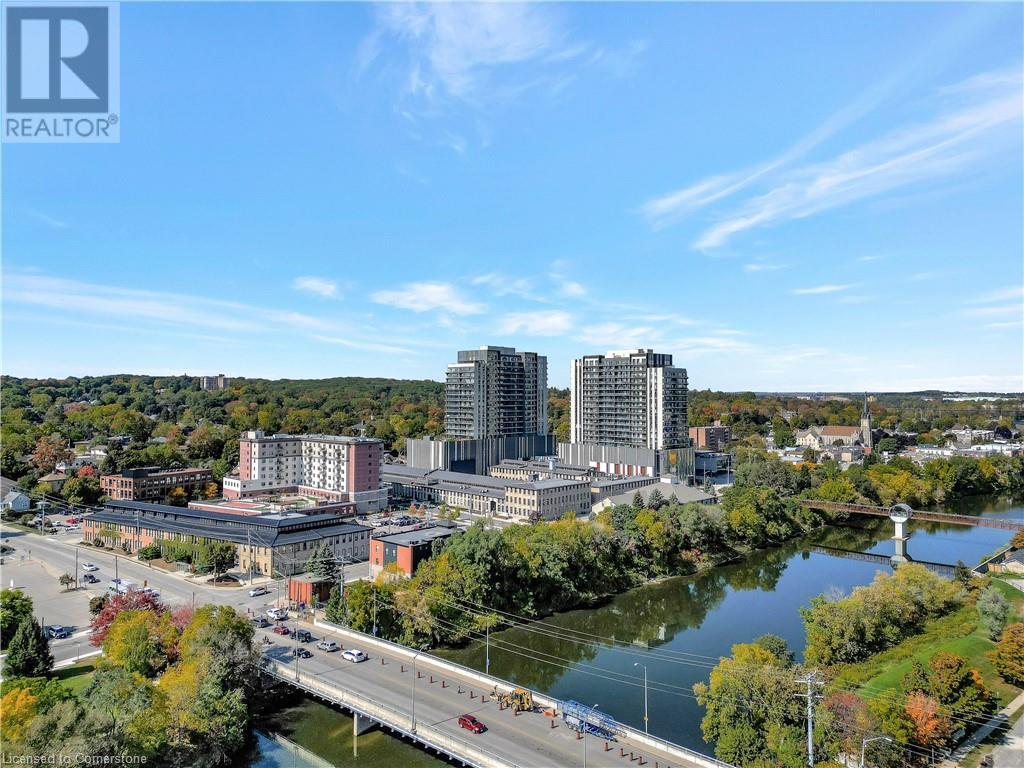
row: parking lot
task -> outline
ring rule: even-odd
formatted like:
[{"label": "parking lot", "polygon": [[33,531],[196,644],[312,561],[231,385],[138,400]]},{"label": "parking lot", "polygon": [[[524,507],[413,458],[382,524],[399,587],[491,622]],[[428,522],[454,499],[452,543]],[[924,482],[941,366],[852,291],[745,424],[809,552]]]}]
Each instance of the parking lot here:
[{"label": "parking lot", "polygon": [[[27,552],[21,552],[16,548],[15,554],[5,557],[3,572],[4,588],[17,588],[33,599],[34,617],[46,626],[62,625],[73,633],[87,629],[91,618],[88,609],[89,592],[83,589],[68,591],[57,581],[63,572],[36,559],[30,559]],[[97,594],[102,590],[95,590],[93,594]]]}]

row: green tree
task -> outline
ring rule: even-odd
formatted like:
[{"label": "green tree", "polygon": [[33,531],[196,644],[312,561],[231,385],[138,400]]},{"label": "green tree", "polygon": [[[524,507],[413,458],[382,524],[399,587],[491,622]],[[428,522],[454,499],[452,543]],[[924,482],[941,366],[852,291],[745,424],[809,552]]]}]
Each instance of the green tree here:
[{"label": "green tree", "polygon": [[305,566],[307,571],[320,578],[333,581],[337,580],[338,575],[338,571],[333,550],[327,542],[322,542],[310,557]]},{"label": "green tree", "polygon": [[7,647],[7,655],[4,661],[3,671],[4,677],[38,677],[48,675],[52,669],[54,661],[49,646],[49,642],[44,630],[33,617],[28,617],[23,620],[16,630]]},{"label": "green tree", "polygon": [[75,578],[71,574],[65,573],[60,576],[58,580],[64,590],[64,591],[68,591],[71,585],[75,583]]},{"label": "green tree", "polygon": [[31,618],[33,611],[33,600],[17,589],[3,589],[0,593],[0,638],[5,649],[15,631],[26,618]]},{"label": "green tree", "polygon": [[174,652],[178,634],[167,613],[148,610],[127,610],[120,613],[110,626],[103,644],[104,655],[109,663],[122,667],[128,672],[150,678],[163,670]]},{"label": "green tree", "polygon": [[336,584],[331,588],[325,610],[325,614],[328,621],[338,624],[344,624],[346,620],[345,603],[342,598],[341,586]]},{"label": "green tree", "polygon": [[990,639],[995,640],[999,637],[1010,608],[1009,604],[995,585],[990,585],[979,593],[976,605],[981,624]]}]

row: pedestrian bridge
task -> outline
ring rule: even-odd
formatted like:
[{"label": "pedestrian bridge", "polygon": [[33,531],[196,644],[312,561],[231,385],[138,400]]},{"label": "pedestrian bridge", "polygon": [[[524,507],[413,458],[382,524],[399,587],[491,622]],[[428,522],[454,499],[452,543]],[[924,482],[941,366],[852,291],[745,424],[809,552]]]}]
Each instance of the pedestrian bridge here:
[{"label": "pedestrian bridge", "polygon": [[905,505],[899,504],[891,508],[868,505],[832,502],[809,499],[799,499],[800,506],[832,512],[844,512],[850,514],[864,514],[892,518],[894,509],[901,507],[907,518],[958,525],[973,526],[1017,531],[1024,528],[1024,521],[1005,518],[990,518],[975,516],[913,510]]},{"label": "pedestrian bridge", "polygon": [[[310,629],[314,634],[336,640],[343,648],[358,648],[369,656],[364,663],[347,663],[339,653],[327,653],[314,649],[311,658],[294,657],[295,639],[258,631],[272,642],[264,645],[265,672],[274,679],[353,713],[354,751],[358,750],[358,735],[375,724],[456,762],[480,768],[633,768],[734,768],[723,762],[619,724],[614,739],[577,733],[559,718],[561,702],[534,691],[535,711],[517,713],[502,707],[494,693],[512,690],[515,684],[413,649],[317,620],[313,624],[295,625]],[[458,727],[458,716],[470,713],[488,727],[484,733],[475,734]]]}]

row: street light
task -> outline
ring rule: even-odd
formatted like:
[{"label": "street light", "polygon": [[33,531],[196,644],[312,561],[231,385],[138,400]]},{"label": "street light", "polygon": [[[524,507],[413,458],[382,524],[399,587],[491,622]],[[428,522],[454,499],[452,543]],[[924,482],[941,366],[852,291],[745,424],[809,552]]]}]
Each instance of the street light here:
[{"label": "street light", "polygon": [[648,694],[647,671],[647,666],[638,662],[634,662],[634,667],[642,667],[644,671],[644,726],[645,734],[648,734]]},{"label": "street light", "polygon": [[867,744],[876,741],[882,740],[892,742],[892,738],[887,736],[877,736],[873,737],[862,739],[862,746],[859,767],[861,768],[865,768],[865,753]]},{"label": "street light", "polygon": [[[587,738],[586,740],[587,733],[586,722],[584,722],[582,731],[583,737],[583,768],[587,768]],[[594,704],[591,709],[596,710],[599,706],[598,704]]]}]

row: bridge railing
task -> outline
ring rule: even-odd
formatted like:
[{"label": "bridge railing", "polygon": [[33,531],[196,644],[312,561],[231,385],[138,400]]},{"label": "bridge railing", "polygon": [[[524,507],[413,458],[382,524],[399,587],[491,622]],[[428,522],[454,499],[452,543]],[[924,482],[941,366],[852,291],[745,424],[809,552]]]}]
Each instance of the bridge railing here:
[{"label": "bridge railing", "polygon": [[[402,645],[316,618],[313,625],[338,633],[358,637],[360,642],[368,646],[375,646],[411,660],[415,657],[442,669],[446,669],[473,680],[477,680],[488,689],[499,689],[507,692],[519,686],[511,682],[483,674],[473,669],[424,652],[415,651]],[[736,767],[715,758],[673,743],[651,736],[633,728],[619,723],[619,733],[633,743],[641,744],[705,768],[734,768]],[[536,691],[531,691],[534,701],[544,707],[561,711],[561,701]]]},{"label": "bridge railing", "polygon": [[522,768],[516,762],[446,733],[424,722],[413,723],[411,714],[394,708],[343,688],[326,683],[309,674],[297,674],[291,666],[278,660],[269,659],[265,669],[278,679],[389,727],[438,751],[481,768]]}]

